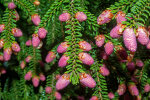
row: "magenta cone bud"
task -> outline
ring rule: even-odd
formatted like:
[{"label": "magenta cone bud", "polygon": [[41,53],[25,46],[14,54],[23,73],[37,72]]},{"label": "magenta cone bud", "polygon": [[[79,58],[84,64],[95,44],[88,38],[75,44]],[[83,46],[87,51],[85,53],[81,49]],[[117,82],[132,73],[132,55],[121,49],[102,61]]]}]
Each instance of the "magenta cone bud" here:
[{"label": "magenta cone bud", "polygon": [[113,99],[114,98],[114,94],[112,92],[108,93],[108,95],[109,99]]},{"label": "magenta cone bud", "polygon": [[8,8],[11,9],[15,9],[16,8],[16,4],[15,6],[14,2],[10,2],[9,4],[8,2]]},{"label": "magenta cone bud", "polygon": [[28,64],[32,58],[30,55],[26,57],[25,60]]},{"label": "magenta cone bud", "polygon": [[29,73],[28,71],[24,77],[24,79],[29,81],[30,80],[32,76],[32,72],[30,70]]},{"label": "magenta cone bud", "polygon": [[80,53],[79,54],[79,60],[81,60],[83,64],[90,65],[92,65],[94,63],[94,59],[87,53],[82,52]]},{"label": "magenta cone bud", "polygon": [[125,28],[125,25],[124,25],[120,23],[121,24],[116,24],[118,25],[114,27],[110,32],[110,36],[113,38],[119,38],[120,37],[122,33],[124,28]]},{"label": "magenta cone bud", "polygon": [[99,35],[95,37],[96,42],[95,40],[97,46],[100,47],[104,44],[105,40],[105,36],[103,35]]},{"label": "magenta cone bud", "polygon": [[80,49],[82,49],[84,51],[90,51],[92,49],[91,46],[88,42],[84,41],[80,41],[79,44]]},{"label": "magenta cone bud", "polygon": [[40,43],[40,37],[39,39],[38,34],[33,34],[32,37],[32,43],[33,47],[38,47]]},{"label": "magenta cone bud", "polygon": [[47,30],[46,29],[42,27],[43,28],[39,28],[38,32],[38,36],[42,39],[44,39],[45,38],[47,34]]},{"label": "magenta cone bud", "polygon": [[120,96],[124,94],[126,91],[126,85],[123,83],[119,85],[117,91],[117,92]]},{"label": "magenta cone bud", "polygon": [[26,46],[31,46],[32,45],[32,41],[31,40],[27,40],[26,42]]},{"label": "magenta cone bud", "polygon": [[97,96],[93,96],[88,100],[98,100],[98,97]]},{"label": "magenta cone bud", "polygon": [[135,52],[137,49],[137,45],[136,38],[133,28],[128,28],[128,27],[124,30],[123,35],[123,40],[125,45],[127,49],[133,52]]},{"label": "magenta cone bud", "polygon": [[86,21],[87,17],[86,14],[85,14],[82,12],[77,12],[75,15],[75,17],[79,22]]},{"label": "magenta cone bud", "polygon": [[97,19],[97,23],[100,25],[107,23],[109,23],[114,15],[113,14],[112,12],[111,14],[111,10],[106,10],[104,11],[99,15]]},{"label": "magenta cone bud", "polygon": [[141,67],[143,67],[144,63],[143,64],[142,60],[138,59],[136,59],[136,66]]},{"label": "magenta cone bud", "polygon": [[4,59],[3,55],[0,55],[0,61],[4,61]]},{"label": "magenta cone bud", "polygon": [[69,13],[63,13],[59,16],[59,20],[63,22],[65,22],[69,20],[71,16]]},{"label": "magenta cone bud", "polygon": [[21,69],[24,69],[26,65],[24,61],[21,61],[20,65]]},{"label": "magenta cone bud", "polygon": [[15,20],[18,21],[20,17],[17,11],[14,12],[16,12],[15,15]]},{"label": "magenta cone bud", "polygon": [[5,26],[4,24],[0,24],[0,33],[4,30]]},{"label": "magenta cone bud", "polygon": [[108,58],[108,56],[103,50],[100,55],[101,58],[105,60],[109,59]]},{"label": "magenta cone bud", "polygon": [[50,51],[49,51],[46,57],[45,61],[48,63],[52,62],[56,57],[56,54],[54,52]]},{"label": "magenta cone bud", "polygon": [[124,12],[122,11],[118,11],[115,17],[117,22],[118,23],[122,23],[122,21],[126,21],[128,20],[124,17],[126,16]]},{"label": "magenta cone bud", "polygon": [[62,76],[59,74],[57,74],[55,77],[56,81],[57,80]]},{"label": "magenta cone bud", "polygon": [[38,14],[35,14],[31,16],[31,19],[34,24],[34,25],[38,26],[40,23],[41,22],[40,17]]},{"label": "magenta cone bud", "polygon": [[18,43],[16,42],[15,41],[12,45],[12,50],[16,52],[19,52],[20,51],[20,47]]},{"label": "magenta cone bud", "polygon": [[96,86],[96,83],[94,79],[89,75],[85,73],[81,73],[80,76],[80,83],[86,86],[86,87],[93,88]]},{"label": "magenta cone bud", "polygon": [[59,59],[58,66],[63,68],[64,67],[68,64],[67,61],[68,59],[69,61],[69,57],[68,57],[65,55],[64,55]]},{"label": "magenta cone bud", "polygon": [[0,39],[0,49],[4,47],[4,39]]},{"label": "magenta cone bud", "polygon": [[101,65],[99,72],[104,76],[108,76],[110,73],[108,69],[104,63],[102,67]]},{"label": "magenta cone bud", "polygon": [[62,97],[60,93],[56,91],[55,94],[56,100],[61,100]]},{"label": "magenta cone bud", "polygon": [[148,84],[147,83],[144,87],[144,91],[147,92],[149,92],[150,90],[150,85]]},{"label": "magenta cone bud", "polygon": [[68,47],[70,46],[67,44],[69,42],[63,42],[57,47],[57,51],[58,53],[62,53],[66,52]]},{"label": "magenta cone bud", "polygon": [[105,51],[107,55],[111,55],[113,52],[114,46],[112,42],[107,42],[104,47]]},{"label": "magenta cone bud", "polygon": [[4,51],[3,58],[4,56],[4,61],[6,61],[10,60],[12,52],[12,49],[10,48],[5,48]]},{"label": "magenta cone bud", "polygon": [[50,94],[52,92],[52,88],[48,86],[45,88],[45,92],[48,94]]},{"label": "magenta cone bud", "polygon": [[148,32],[145,27],[139,26],[136,33],[138,36],[137,38],[139,42],[143,45],[147,45],[147,44],[149,41],[149,36]]},{"label": "magenta cone bud", "polygon": [[70,75],[68,74],[63,74],[58,80],[56,83],[56,90],[61,90],[68,86],[70,82]]},{"label": "magenta cone bud", "polygon": [[6,74],[6,70],[4,69],[2,69],[1,72],[2,74]]},{"label": "magenta cone bud", "polygon": [[34,87],[38,87],[39,83],[39,78],[36,76],[35,75],[32,79],[32,82]]},{"label": "magenta cone bud", "polygon": [[21,37],[23,35],[21,30],[17,28],[12,28],[12,34],[16,37]]},{"label": "magenta cone bud", "polygon": [[127,64],[127,68],[129,72],[133,72],[135,70],[135,66],[134,62],[128,62]]},{"label": "magenta cone bud", "polygon": [[47,80],[46,79],[45,75],[41,74],[38,76],[40,76],[40,80],[43,81]]},{"label": "magenta cone bud", "polygon": [[139,94],[139,93],[138,89],[134,83],[132,83],[128,85],[128,89],[131,95],[134,96],[138,96]]}]

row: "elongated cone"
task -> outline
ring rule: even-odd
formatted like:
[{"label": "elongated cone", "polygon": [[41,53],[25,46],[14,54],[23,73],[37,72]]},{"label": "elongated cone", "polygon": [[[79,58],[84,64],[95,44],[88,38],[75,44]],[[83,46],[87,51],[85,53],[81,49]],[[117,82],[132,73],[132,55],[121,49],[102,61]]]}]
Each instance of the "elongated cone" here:
[{"label": "elongated cone", "polygon": [[114,46],[112,42],[107,42],[104,47],[105,51],[107,55],[111,55],[113,52]]},{"label": "elongated cone", "polygon": [[114,98],[114,94],[111,92],[109,92],[108,95],[109,99],[113,99]]},{"label": "elongated cone", "polygon": [[120,23],[116,25],[110,32],[110,36],[113,38],[119,38],[123,32],[123,30],[125,27],[125,25],[124,25]]},{"label": "elongated cone", "polygon": [[147,44],[149,41],[149,36],[148,32],[145,27],[139,26],[137,30],[136,29],[136,34],[139,36],[137,38],[139,42],[143,45],[147,45]]},{"label": "elongated cone", "polygon": [[42,39],[44,39],[45,38],[47,34],[47,30],[46,29],[42,27],[43,28],[39,28],[38,32],[38,36]]},{"label": "elongated cone", "polygon": [[28,64],[32,58],[30,55],[26,57],[25,60]]},{"label": "elongated cone", "polygon": [[12,28],[12,34],[16,37],[21,37],[23,35],[21,30],[17,28]]},{"label": "elongated cone", "polygon": [[29,73],[28,71],[24,77],[24,79],[29,81],[30,80],[32,76],[32,72],[30,70]]},{"label": "elongated cone", "polygon": [[123,83],[121,83],[118,87],[117,92],[120,96],[124,94],[126,91],[126,85]]},{"label": "elongated cone", "polygon": [[96,42],[95,40],[97,46],[100,47],[104,44],[105,40],[105,36],[101,34],[101,35],[96,36],[95,38]]},{"label": "elongated cone", "polygon": [[39,83],[39,78],[36,76],[35,75],[32,79],[32,82],[34,87],[38,87]]},{"label": "elongated cone", "polygon": [[67,44],[69,42],[63,42],[57,47],[57,51],[58,53],[62,53],[66,52],[68,47],[70,46]]},{"label": "elongated cone", "polygon": [[98,97],[97,96],[93,96],[88,100],[98,100]]},{"label": "elongated cone", "polygon": [[17,21],[18,21],[20,17],[17,11],[15,11],[15,18],[13,18]]},{"label": "elongated cone", "polygon": [[96,85],[96,83],[94,79],[89,75],[85,73],[80,73],[80,80],[81,84],[82,84],[87,87],[92,88],[94,88]]},{"label": "elongated cone", "polygon": [[126,16],[124,12],[122,11],[118,11],[115,17],[115,18],[117,22],[118,23],[122,23],[122,21],[126,21],[127,19],[124,17]]},{"label": "elongated cone", "polygon": [[82,12],[78,12],[75,14],[75,18],[80,22],[85,21],[87,18],[86,14],[85,14]]},{"label": "elongated cone", "polygon": [[48,94],[50,94],[52,92],[52,88],[48,86],[45,88],[45,92]]},{"label": "elongated cone", "polygon": [[38,34],[33,34],[32,37],[32,43],[33,47],[38,47],[40,43],[40,37],[39,39]]},{"label": "elongated cone", "polygon": [[14,2],[10,2],[9,4],[8,2],[8,8],[11,9],[15,9],[16,8],[16,4],[15,6]]},{"label": "elongated cone", "polygon": [[143,67],[144,63],[143,64],[142,60],[138,59],[136,59],[136,66],[141,67]]},{"label": "elongated cone", "polygon": [[133,52],[135,52],[137,49],[137,45],[136,38],[133,28],[130,28],[128,27],[124,30],[123,35],[123,40],[125,45],[127,49]]},{"label": "elongated cone", "polygon": [[150,85],[148,84],[147,83],[144,87],[144,92],[149,92],[150,90]]},{"label": "elongated cone", "polygon": [[131,95],[134,96],[138,96],[139,94],[139,93],[138,89],[134,83],[130,83],[128,86],[128,89]]},{"label": "elongated cone", "polygon": [[4,24],[0,24],[0,33],[4,30],[5,26]]},{"label": "elongated cone", "polygon": [[4,39],[0,39],[0,49],[4,47]]},{"label": "elongated cone", "polygon": [[60,67],[64,67],[68,64],[67,61],[67,60],[70,58],[65,55],[64,55],[59,59],[58,66]]},{"label": "elongated cone", "polygon": [[56,91],[54,95],[55,95],[56,99],[57,100],[61,100],[62,97],[60,93]]},{"label": "elongated cone", "polygon": [[129,72],[133,72],[135,70],[135,66],[134,62],[128,62],[127,65],[127,69]]},{"label": "elongated cone", "polygon": [[68,86],[70,83],[70,75],[68,74],[63,74],[58,80],[56,83],[56,90],[61,90]]},{"label": "elongated cone", "polygon": [[0,55],[0,61],[4,61],[4,59],[3,55]]},{"label": "elongated cone", "polygon": [[26,42],[26,46],[31,46],[32,45],[32,41],[31,40],[27,40]]},{"label": "elongated cone", "polygon": [[104,76],[108,76],[110,73],[105,64],[104,63],[102,67],[101,65],[99,72]]},{"label": "elongated cone", "polygon": [[38,76],[40,76],[40,80],[43,81],[47,80],[46,79],[45,75],[43,75],[42,73]]},{"label": "elongated cone", "polygon": [[21,61],[20,65],[21,69],[24,69],[26,65],[24,61]]},{"label": "elongated cone", "polygon": [[79,60],[81,60],[83,64],[90,65],[92,65],[94,63],[94,59],[87,53],[82,52],[80,53],[79,54]]},{"label": "elongated cone", "polygon": [[56,57],[56,54],[54,52],[50,51],[49,51],[46,57],[45,61],[48,63],[52,62]]},{"label": "elongated cone", "polygon": [[71,15],[68,13],[63,13],[59,16],[59,20],[63,22],[65,22],[69,20],[70,20]]},{"label": "elongated cone", "polygon": [[80,41],[79,44],[80,49],[82,49],[84,51],[90,51],[92,49],[91,46],[88,42],[84,41]]},{"label": "elongated cone", "polygon": [[114,15],[113,14],[112,12],[111,14],[111,10],[106,10],[104,11],[99,15],[97,19],[97,23],[100,25],[107,23],[109,23]]},{"label": "elongated cone", "polygon": [[4,56],[4,61],[6,61],[10,60],[12,52],[12,49],[10,48],[5,48],[4,51],[3,58]]},{"label": "elongated cone", "polygon": [[16,42],[15,41],[12,45],[12,50],[16,52],[19,52],[20,51],[20,47],[18,43]]},{"label": "elongated cone", "polygon": [[40,17],[38,14],[35,14],[31,16],[31,19],[34,24],[34,25],[38,26],[40,23],[41,22]]}]

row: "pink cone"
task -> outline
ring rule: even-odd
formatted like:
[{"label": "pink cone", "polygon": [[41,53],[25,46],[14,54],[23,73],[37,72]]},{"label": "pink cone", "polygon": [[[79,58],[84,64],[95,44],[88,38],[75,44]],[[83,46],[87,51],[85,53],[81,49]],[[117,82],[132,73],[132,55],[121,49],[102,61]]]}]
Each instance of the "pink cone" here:
[{"label": "pink cone", "polygon": [[118,25],[114,27],[110,32],[110,36],[113,38],[119,38],[120,37],[122,33],[124,28],[125,28],[125,25],[124,25],[120,23],[121,24],[116,24]]},{"label": "pink cone", "polygon": [[68,86],[70,82],[70,75],[68,74],[63,74],[58,80],[56,83],[56,90],[61,90]]},{"label": "pink cone", "polygon": [[9,4],[8,2],[8,8],[11,9],[15,9],[16,8],[16,4],[15,6],[14,2],[10,2]]},{"label": "pink cone", "polygon": [[26,46],[31,46],[32,45],[32,41],[31,40],[27,40],[26,42]]},{"label": "pink cone", "polygon": [[28,64],[32,58],[30,55],[26,57],[25,60]]},{"label": "pink cone", "polygon": [[84,51],[90,51],[92,49],[91,46],[88,42],[84,41],[80,41],[79,44],[80,49],[82,49]]},{"label": "pink cone", "polygon": [[65,22],[69,20],[70,20],[71,15],[68,13],[63,13],[59,16],[59,20],[63,22]]},{"label": "pink cone", "polygon": [[109,99],[113,99],[114,98],[114,94],[112,92],[108,93],[108,95]]},{"label": "pink cone", "polygon": [[127,19],[124,17],[126,16],[124,12],[122,11],[118,11],[115,17],[117,22],[118,23],[122,23],[122,21],[126,21]]},{"label": "pink cone", "polygon": [[20,51],[20,47],[18,43],[16,42],[15,41],[12,45],[12,50],[16,52],[19,52]]},{"label": "pink cone", "polygon": [[49,51],[45,59],[46,62],[49,63],[53,61],[56,57],[56,54],[54,52],[50,51]]},{"label": "pink cone", "polygon": [[17,28],[12,28],[12,34],[16,37],[21,37],[23,35],[21,30]]},{"label": "pink cone", "polygon": [[4,61],[4,59],[3,55],[0,55],[0,61]]},{"label": "pink cone", "polygon": [[24,61],[21,61],[20,65],[21,69],[24,69],[26,65]]},{"label": "pink cone", "polygon": [[31,16],[31,19],[34,24],[34,25],[38,26],[40,23],[41,22],[40,17],[38,14],[35,14]]},{"label": "pink cone", "polygon": [[105,40],[105,36],[103,35],[99,35],[95,37],[96,42],[95,40],[97,46],[100,47],[104,44]]},{"label": "pink cone", "polygon": [[112,42],[107,42],[104,47],[105,51],[107,55],[111,55],[113,52],[114,46]]},{"label": "pink cone", "polygon": [[112,12],[111,14],[111,10],[106,10],[104,11],[99,15],[97,19],[97,23],[100,25],[107,23],[109,23],[114,15],[113,14]]},{"label": "pink cone", "polygon": [[146,84],[144,88],[144,92],[149,92],[150,90],[150,85],[148,84]]},{"label": "pink cone", "polygon": [[79,60],[81,60],[83,64],[90,65],[92,65],[94,63],[94,59],[87,53],[82,52],[80,53],[79,53],[78,57],[79,55]]},{"label": "pink cone", "polygon": [[66,52],[68,47],[70,46],[67,44],[69,42],[63,42],[57,47],[57,51],[58,53],[62,53]]},{"label": "pink cone", "polygon": [[12,52],[12,49],[10,48],[5,48],[4,51],[3,58],[4,56],[4,61],[6,61],[10,60]]},{"label": "pink cone", "polygon": [[126,85],[123,83],[119,85],[117,91],[117,92],[120,96],[124,94],[126,91]]},{"label": "pink cone", "polygon": [[4,47],[4,39],[0,39],[0,49]]},{"label": "pink cone", "polygon": [[48,94],[50,94],[52,92],[52,88],[48,86],[45,88],[45,92]]},{"label": "pink cone", "polygon": [[33,47],[38,47],[40,43],[40,37],[39,39],[38,34],[33,34],[32,37],[32,43]]},{"label": "pink cone", "polygon": [[93,96],[88,100],[98,100],[98,97],[97,96]]},{"label": "pink cone", "polygon": [[133,83],[132,83],[128,85],[128,89],[131,95],[134,96],[138,96],[139,94],[139,92],[135,84]]},{"label": "pink cone", "polygon": [[144,63],[143,64],[142,60],[138,59],[136,59],[136,66],[141,67],[143,67]]},{"label": "pink cone", "polygon": [[75,17],[79,22],[86,21],[87,17],[86,14],[85,14],[82,12],[77,12],[75,15]]},{"label": "pink cone", "polygon": [[80,83],[81,83],[87,87],[92,88],[94,88],[96,85],[96,83],[94,79],[89,75],[85,73],[81,73],[80,76]]},{"label": "pink cone", "polygon": [[133,28],[130,28],[128,27],[124,30],[123,35],[123,40],[125,45],[127,49],[133,52],[135,52],[137,49],[137,45],[136,38]]},{"label": "pink cone", "polygon": [[4,30],[5,26],[4,24],[0,24],[0,33]]},{"label": "pink cone", "polygon": [[110,73],[108,69],[104,63],[102,67],[101,65],[99,72],[104,76],[108,76]]},{"label": "pink cone", "polygon": [[59,59],[58,66],[60,67],[64,67],[68,64],[67,61],[67,60],[70,58],[65,55],[64,55]]},{"label": "pink cone", "polygon": [[39,83],[39,78],[36,76],[35,75],[32,79],[32,82],[34,87],[38,87]]},{"label": "pink cone", "polygon": [[127,65],[127,69],[129,72],[133,72],[135,70],[135,66],[134,62],[128,62]]},{"label": "pink cone", "polygon": [[41,74],[38,76],[40,76],[40,80],[43,81],[47,80],[46,79],[45,75]]},{"label": "pink cone", "polygon": [[60,93],[56,91],[55,94],[56,100],[61,100],[62,97]]},{"label": "pink cone", "polygon": [[3,68],[1,71],[1,74],[6,74],[7,71],[5,71],[7,70]]},{"label": "pink cone", "polygon": [[24,79],[29,81],[30,80],[32,76],[32,72],[30,70],[29,73],[28,71],[24,77]]},{"label": "pink cone", "polygon": [[47,30],[46,29],[42,27],[43,28],[39,28],[38,32],[38,36],[42,39],[44,39],[45,38],[47,34]]}]

